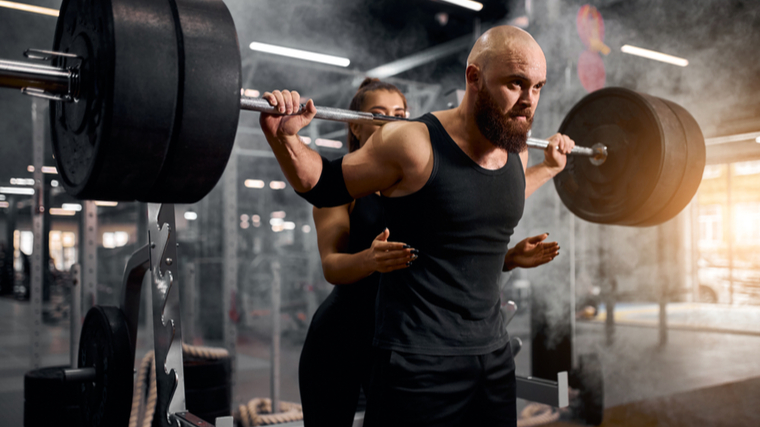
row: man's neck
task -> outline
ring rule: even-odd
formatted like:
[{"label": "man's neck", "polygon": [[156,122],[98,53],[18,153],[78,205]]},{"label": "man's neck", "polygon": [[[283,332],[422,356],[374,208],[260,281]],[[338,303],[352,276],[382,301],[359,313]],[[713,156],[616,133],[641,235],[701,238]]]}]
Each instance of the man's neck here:
[{"label": "man's neck", "polygon": [[482,135],[476,123],[474,114],[466,109],[464,103],[458,107],[453,109],[433,112],[449,135],[460,148],[474,161],[482,167],[486,169],[498,169],[502,167],[506,164],[508,158],[508,154],[506,150],[496,147]]}]

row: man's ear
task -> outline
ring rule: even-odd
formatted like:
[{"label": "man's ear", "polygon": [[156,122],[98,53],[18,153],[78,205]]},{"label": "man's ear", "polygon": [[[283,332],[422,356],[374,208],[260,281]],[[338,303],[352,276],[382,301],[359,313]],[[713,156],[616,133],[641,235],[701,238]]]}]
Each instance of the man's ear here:
[{"label": "man's ear", "polygon": [[478,89],[481,87],[482,73],[478,65],[473,64],[469,64],[466,69],[465,73],[466,81],[467,85],[473,85],[474,89]]}]

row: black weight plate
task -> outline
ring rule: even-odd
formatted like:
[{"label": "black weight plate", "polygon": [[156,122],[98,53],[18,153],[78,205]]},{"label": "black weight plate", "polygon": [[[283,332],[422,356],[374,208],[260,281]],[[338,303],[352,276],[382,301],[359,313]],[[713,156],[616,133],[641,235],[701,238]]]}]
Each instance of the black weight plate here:
[{"label": "black weight plate", "polygon": [[196,390],[221,386],[225,386],[231,383],[231,363],[229,358],[224,358],[213,360],[195,360],[185,356],[183,363],[183,370],[185,386],[186,390]]},{"label": "black weight plate", "polygon": [[180,203],[195,203],[206,195],[218,182],[228,162],[233,146],[240,113],[241,64],[240,51],[235,26],[229,11],[222,0],[168,0],[174,6],[178,22],[178,37],[183,48],[180,59],[180,85],[174,136],[161,173],[149,195],[141,200],[147,202]]},{"label": "black weight plate", "polygon": [[[79,405],[65,406],[55,401],[49,401],[42,403],[31,403],[25,400],[24,405],[24,420],[23,425],[26,427],[47,427],[51,426],[60,427],[82,427],[81,409]],[[79,397],[76,393],[73,397]]]},{"label": "black weight plate", "polygon": [[579,145],[588,146],[603,142],[608,148],[609,156],[604,164],[595,167],[586,157],[570,156],[565,170],[556,176],[554,180],[558,194],[569,210],[582,219],[596,223],[644,226],[660,223],[675,216],[683,207],[673,198],[683,190],[681,186],[688,160],[686,153],[690,142],[678,117],[667,101],[621,88],[606,88],[588,95],[574,106],[561,125],[560,131],[572,137]]},{"label": "black weight plate", "polygon": [[125,317],[119,308],[106,306],[95,306],[87,312],[81,331],[79,353],[79,367],[96,367],[96,380],[92,382],[85,382],[80,385],[82,413],[85,426],[127,426],[130,413],[133,385],[133,358],[131,352],[129,330]]},{"label": "black weight plate", "polygon": [[25,401],[35,405],[45,405],[52,401],[58,402],[62,405],[76,405],[79,403],[77,395],[79,388],[79,384],[70,382],[66,383],[64,379],[64,369],[69,367],[59,366],[42,368],[26,372],[24,376],[24,397]]},{"label": "black weight plate", "polygon": [[691,114],[679,105],[667,100],[662,100],[673,112],[682,129],[678,130],[684,134],[686,144],[681,155],[684,168],[677,189],[665,208],[651,217],[645,225],[656,225],[671,219],[688,205],[696,193],[701,182],[706,162],[706,150],[704,137],[696,121]]},{"label": "black weight plate", "polygon": [[[73,103],[51,102],[50,112],[53,144],[59,174],[67,192],[80,199],[135,200],[151,188],[159,174],[171,139],[177,102],[178,78],[178,49],[172,12],[167,2],[148,0],[63,0],[57,24],[53,50],[78,54],[82,59],[82,92],[79,100]],[[59,58],[57,65],[72,65],[77,62],[68,58]]]},{"label": "black weight plate", "polygon": [[226,409],[229,410],[232,405],[232,392],[231,383],[223,386],[201,389],[186,389],[185,393],[187,410],[195,414],[214,412]]}]

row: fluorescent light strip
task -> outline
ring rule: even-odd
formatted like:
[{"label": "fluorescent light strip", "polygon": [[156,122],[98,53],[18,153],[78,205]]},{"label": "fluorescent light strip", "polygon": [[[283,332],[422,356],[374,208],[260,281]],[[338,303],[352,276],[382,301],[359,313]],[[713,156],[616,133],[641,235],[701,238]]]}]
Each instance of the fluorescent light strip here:
[{"label": "fluorescent light strip", "polygon": [[3,7],[27,12],[34,13],[56,17],[59,16],[59,11],[54,9],[36,6],[20,3],[0,0],[0,7]]},{"label": "fluorescent light strip", "polygon": [[8,194],[27,195],[34,195],[35,191],[33,188],[28,188],[8,187],[0,187],[0,193]]},{"label": "fluorescent light strip", "polygon": [[705,138],[705,145],[709,146],[714,145],[737,142],[750,141],[754,140],[756,142],[760,143],[760,132],[753,132],[749,133],[740,134],[725,136],[709,138]]},{"label": "fluorescent light strip", "polygon": [[347,67],[350,63],[350,59],[295,49],[272,45],[256,42],[252,42],[249,46],[251,50],[279,55],[299,59],[328,64],[343,67]]},{"label": "fluorescent light strip", "polygon": [[8,201],[0,201],[0,208],[9,208],[9,206],[10,206]]},{"label": "fluorescent light strip", "polygon": [[264,180],[246,179],[244,182],[245,187],[250,188],[254,188],[259,189],[264,188],[265,184]]},{"label": "fluorescent light strip", "polygon": [[343,146],[342,142],[333,140],[319,138],[314,142],[318,146],[332,148],[339,149]]},{"label": "fluorescent light strip", "polygon": [[[57,174],[57,168],[53,166],[43,166],[41,169],[42,173],[47,174]],[[28,165],[27,167],[27,171],[31,173],[35,171],[35,167],[32,165]]]},{"label": "fluorescent light strip", "polygon": [[443,0],[443,1],[465,8],[475,11],[479,11],[483,8],[483,4],[478,2],[467,0]]},{"label": "fluorescent light strip", "polygon": [[57,216],[74,216],[76,213],[76,211],[60,208],[51,208],[49,211],[50,215]]},{"label": "fluorescent light strip", "polygon": [[94,201],[94,205],[96,206],[107,207],[116,207],[118,204],[118,202],[112,201]]},{"label": "fluorescent light strip", "polygon": [[625,45],[621,47],[621,52],[646,58],[679,66],[685,67],[689,64],[688,60],[670,55],[658,52],[629,45]]}]

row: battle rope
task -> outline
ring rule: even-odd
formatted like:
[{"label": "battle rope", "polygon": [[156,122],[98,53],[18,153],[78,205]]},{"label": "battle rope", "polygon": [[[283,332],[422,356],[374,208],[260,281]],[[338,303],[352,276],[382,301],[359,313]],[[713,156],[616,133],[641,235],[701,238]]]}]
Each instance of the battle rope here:
[{"label": "battle rope", "polygon": [[[154,351],[150,351],[144,356],[141,362],[134,389],[131,413],[129,423],[129,427],[151,427],[157,399],[157,392]],[[183,343],[182,346],[183,354],[183,358],[197,358],[214,360],[229,357],[229,352],[225,349],[208,347],[194,346]]]},{"label": "battle rope", "polygon": [[303,418],[302,405],[289,402],[280,402],[280,412],[272,414],[272,403],[270,398],[254,398],[248,402],[248,405],[239,405],[239,421],[243,427],[248,427],[277,424],[302,420]]}]

